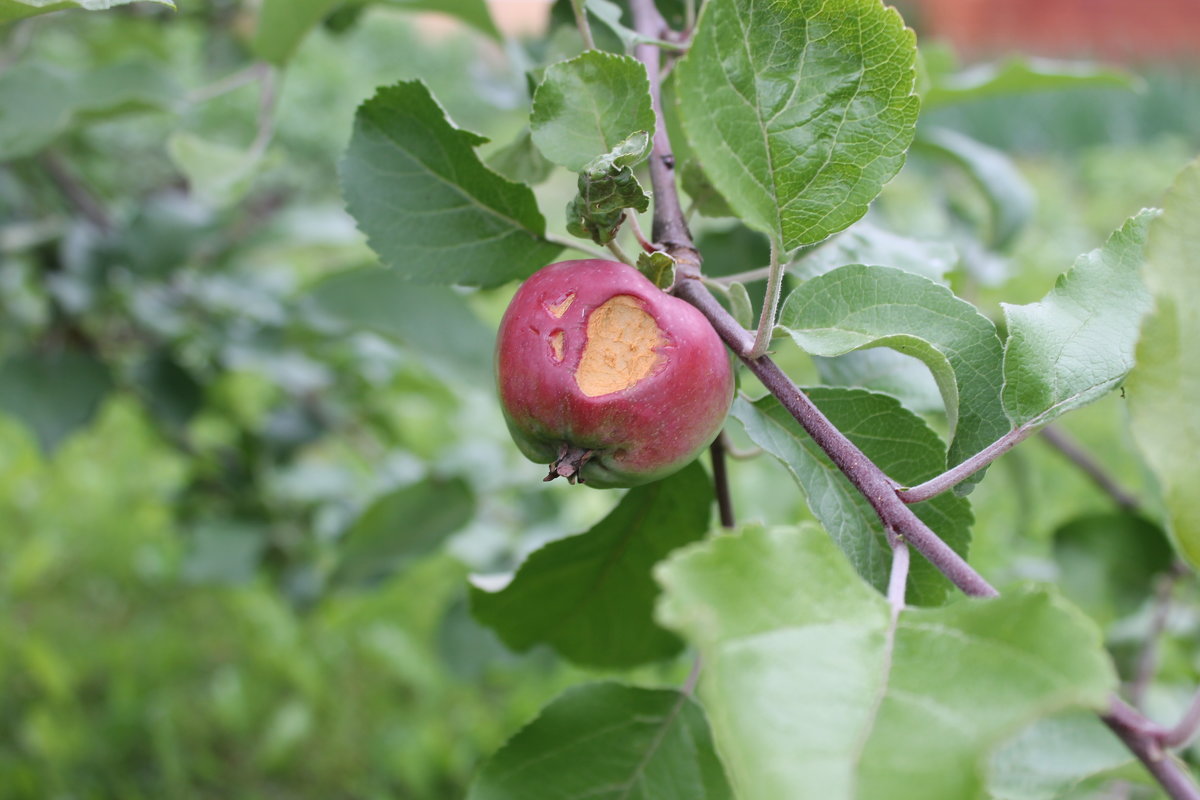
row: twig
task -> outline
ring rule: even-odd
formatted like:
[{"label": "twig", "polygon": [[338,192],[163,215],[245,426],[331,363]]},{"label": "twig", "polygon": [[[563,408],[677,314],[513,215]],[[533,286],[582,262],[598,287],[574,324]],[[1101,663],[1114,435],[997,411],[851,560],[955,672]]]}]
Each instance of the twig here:
[{"label": "twig", "polygon": [[1139,710],[1144,708],[1145,694],[1157,670],[1158,665],[1159,643],[1166,626],[1170,613],[1173,590],[1180,576],[1179,572],[1172,570],[1160,576],[1156,588],[1151,621],[1144,643],[1138,657],[1133,678],[1129,685],[1128,692],[1132,705]]},{"label": "twig", "polygon": [[770,247],[770,262],[765,294],[755,338],[749,356],[756,359],[762,356],[768,351],[772,338],[783,278],[784,268],[780,256],[781,244],[772,236]]},{"label": "twig", "polygon": [[631,209],[625,209],[625,218],[631,232],[641,247],[648,253],[653,253],[658,252],[658,248],[646,237],[640,225],[636,212]]},{"label": "twig", "polygon": [[610,260],[610,254],[591,247],[576,240],[558,236],[547,232],[543,237],[546,241],[568,249],[572,249],[585,254],[592,258],[606,260]]},{"label": "twig", "polygon": [[927,500],[951,488],[985,467],[1037,431],[1037,427],[1028,424],[1009,432],[978,453],[939,475],[914,487],[899,489],[897,493],[903,502],[911,504]]},{"label": "twig", "polygon": [[584,0],[571,0],[571,5],[581,37],[587,50],[595,50],[596,46],[592,35],[584,6]]},{"label": "twig", "polygon": [[1138,499],[1118,484],[1114,478],[1105,471],[1103,467],[1070,436],[1057,428],[1048,427],[1041,430],[1041,438],[1054,449],[1064,456],[1083,472],[1103,491],[1108,494],[1119,507],[1126,510],[1136,509],[1139,505]]},{"label": "twig", "polygon": [[1188,744],[1200,729],[1200,689],[1194,695],[1187,710],[1177,725],[1165,733],[1162,739],[1164,745],[1171,748],[1182,747]]},{"label": "twig", "polygon": [[682,693],[690,697],[694,694],[702,669],[702,658],[697,654],[687,677],[681,688]]},{"label": "twig", "polygon": [[724,431],[711,443],[710,450],[715,494],[722,528],[730,529],[735,526],[735,518],[727,472]]},{"label": "twig", "polygon": [[260,65],[259,70],[261,83],[256,136],[247,153],[246,163],[252,164],[264,155],[273,136],[275,124],[275,114],[278,98],[278,71],[265,62]]},{"label": "twig", "polygon": [[719,437],[721,439],[724,450],[726,454],[730,459],[737,460],[750,460],[759,456],[764,452],[763,448],[755,446],[744,450],[735,447],[727,433],[723,430]]},{"label": "twig", "polygon": [[718,276],[712,279],[723,284],[728,285],[737,282],[746,283],[767,279],[770,275],[771,270],[770,266],[728,275]]},{"label": "twig", "polygon": [[198,88],[186,94],[186,101],[190,104],[201,104],[222,95],[235,90],[261,79],[264,73],[262,62],[256,62],[225,77],[211,84]]},{"label": "twig", "polygon": [[630,266],[636,266],[635,262],[630,257],[619,244],[616,239],[612,239],[607,244],[607,246],[611,252],[615,255],[618,260]]},{"label": "twig", "polygon": [[1134,709],[1115,698],[1109,711],[1101,715],[1101,719],[1142,763],[1154,778],[1173,800],[1200,800],[1200,791],[1189,776],[1187,767],[1163,748],[1160,743],[1163,736],[1162,731],[1143,717]]},{"label": "twig", "polygon": [[894,614],[899,613],[905,606],[906,585],[909,571],[910,555],[907,545],[902,538],[892,536],[892,542],[893,556],[887,593],[888,600]]},{"label": "twig", "polygon": [[[663,125],[657,125],[649,168],[655,197],[653,236],[675,259],[679,267],[675,293],[702,311],[721,337],[799,423],[873,507],[888,532],[903,538],[967,595],[986,597],[998,595],[996,590],[916,516],[898,495],[896,484],[846,438],[768,357],[750,359],[751,337],[710,294],[699,279],[700,257],[688,230],[674,180],[674,160]],[[1200,792],[1181,763],[1164,752],[1160,744],[1161,729],[1116,697],[1102,717],[1174,800],[1200,800]],[[637,31],[646,37],[660,38],[666,26],[652,0],[629,0]],[[640,44],[634,52],[648,70],[653,108],[662,120],[659,49]],[[961,476],[961,480],[1021,440],[1017,437],[983,463]],[[1033,432],[1032,426],[1020,438]]]},{"label": "twig", "polygon": [[107,211],[92,191],[54,149],[48,149],[38,157],[38,161],[58,190],[74,209],[101,231],[109,231],[113,225]]}]

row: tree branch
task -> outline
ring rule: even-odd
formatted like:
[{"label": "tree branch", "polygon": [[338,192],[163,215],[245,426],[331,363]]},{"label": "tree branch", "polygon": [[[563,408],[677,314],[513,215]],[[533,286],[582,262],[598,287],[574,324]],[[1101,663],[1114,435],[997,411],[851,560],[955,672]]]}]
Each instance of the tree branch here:
[{"label": "tree branch", "polygon": [[[874,508],[889,535],[896,535],[913,546],[967,595],[986,597],[999,593],[913,513],[897,491],[898,487],[829,421],[770,358],[749,358],[754,338],[732,318],[700,282],[700,256],[688,230],[674,178],[674,159],[662,120],[660,54],[656,47],[640,44],[634,54],[648,68],[653,106],[658,118],[650,162],[650,174],[655,197],[652,236],[678,261],[675,294],[698,308],[707,317],[718,334],[802,426]],[[1174,800],[1200,800],[1200,792],[1182,764],[1161,748],[1162,730],[1116,696],[1102,718]],[[653,0],[629,0],[637,31],[645,37],[662,38],[668,33]],[[983,452],[991,454],[946,486],[959,482],[1035,431],[1033,427],[1018,429]]]},{"label": "tree branch", "polygon": [[1064,432],[1054,427],[1046,427],[1041,432],[1041,438],[1054,449],[1065,457],[1088,476],[1094,484],[1111,497],[1120,508],[1127,510],[1134,510],[1140,505],[1137,498],[1118,484],[1114,478],[1106,472],[1102,466],[1072,438]]},{"label": "tree branch", "polygon": [[914,487],[899,489],[897,493],[902,501],[909,504],[921,502],[948,490],[985,467],[1037,431],[1036,426],[1026,425],[1015,429],[1006,434],[978,453],[941,474]]},{"label": "tree branch", "polygon": [[714,488],[722,527],[729,529],[733,528],[736,524],[728,478],[724,437],[723,431],[710,445],[710,451],[713,473]]}]

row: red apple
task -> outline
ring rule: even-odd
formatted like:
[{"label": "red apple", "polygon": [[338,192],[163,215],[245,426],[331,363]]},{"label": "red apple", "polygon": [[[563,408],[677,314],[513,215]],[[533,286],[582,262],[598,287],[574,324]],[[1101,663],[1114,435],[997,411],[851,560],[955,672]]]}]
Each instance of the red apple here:
[{"label": "red apple", "polygon": [[500,324],[495,360],[500,400],[510,432],[522,453],[535,462],[551,464],[547,481],[560,476],[599,488],[632,486],[663,478],[691,462],[718,434],[733,399],[733,372],[722,341],[702,314],[686,302],[666,294],[631,266],[606,260],[579,260],[554,263],[533,274],[515,294]]}]

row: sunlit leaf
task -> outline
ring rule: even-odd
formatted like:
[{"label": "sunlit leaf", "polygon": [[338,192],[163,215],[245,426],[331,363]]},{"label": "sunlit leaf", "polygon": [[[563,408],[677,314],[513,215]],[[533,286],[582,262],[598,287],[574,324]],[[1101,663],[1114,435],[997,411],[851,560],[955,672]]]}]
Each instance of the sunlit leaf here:
[{"label": "sunlit leaf", "polygon": [[1194,162],[1181,174],[1165,199],[1163,216],[1152,224],[1147,260],[1143,273],[1154,307],[1141,329],[1136,351],[1137,365],[1126,383],[1135,442],[1161,487],[1168,528],[1182,554],[1195,566],[1200,566],[1200,460],[1200,416],[1197,412],[1200,384],[1200,275],[1195,261],[1200,250],[1200,233],[1195,222],[1200,216],[1200,162]]},{"label": "sunlit leaf", "polygon": [[627,667],[675,655],[683,646],[676,636],[653,623],[652,608],[659,591],[651,577],[651,568],[673,550],[701,538],[708,531],[712,493],[707,476],[697,462],[664,480],[631,489],[608,516],[584,533],[551,542],[529,556],[506,587],[495,593],[472,588],[472,610],[476,618],[497,632],[509,647],[523,652],[538,643],[548,644],[569,660],[590,666]]},{"label": "sunlit leaf", "polygon": [[600,683],[574,687],[553,701],[529,724],[483,765],[467,796],[468,800],[511,800],[589,798],[600,800],[733,800],[701,708],[692,699],[677,691],[634,688],[613,683]]},{"label": "sunlit leaf", "polygon": [[349,209],[384,264],[406,278],[422,283],[496,285],[527,276],[550,261],[562,248],[544,240],[545,223],[529,187],[511,182],[485,167],[473,148],[487,140],[454,126],[419,80],[382,88],[357,112],[354,132],[341,167],[343,189]]},{"label": "sunlit leaf", "polygon": [[531,127],[533,140],[546,158],[573,171],[581,170],[596,158],[613,151],[639,131],[646,133],[641,152],[631,154],[634,165],[648,154],[650,138],[655,130],[655,119],[650,103],[649,84],[644,65],[631,57],[590,50],[570,60],[551,65],[534,95]]},{"label": "sunlit leaf", "polygon": [[713,184],[746,223],[770,236],[788,250],[826,238],[861,217],[884,183],[900,169],[915,126],[919,100],[914,94],[914,38],[895,11],[873,0],[798,0],[786,4],[767,0],[710,0],[704,7],[688,54],[676,68],[679,107],[688,139]]},{"label": "sunlit leaf", "polygon": [[[1027,305],[1004,305],[1008,331],[1004,359],[1004,408],[1014,425],[1043,425],[1066,412],[1093,401],[1115,388],[1132,368],[1139,327],[1152,302],[1140,276],[1148,225],[1158,212],[1147,210],[1128,220],[1122,228],[1112,234],[1104,246],[1080,257],[1070,271],[1060,276],[1054,288],[1041,300]],[[1177,285],[1165,291],[1178,292]]]},{"label": "sunlit leaf", "polygon": [[664,588],[659,617],[701,650],[700,694],[736,795],[742,800],[911,800],[984,798],[986,758],[1032,720],[1069,708],[1104,708],[1117,679],[1094,624],[1055,595],[1028,587],[991,600],[960,598],[939,609],[908,608],[894,615],[886,599],[862,583],[823,530],[810,526],[799,529],[749,529],[682,551],[655,571]]}]

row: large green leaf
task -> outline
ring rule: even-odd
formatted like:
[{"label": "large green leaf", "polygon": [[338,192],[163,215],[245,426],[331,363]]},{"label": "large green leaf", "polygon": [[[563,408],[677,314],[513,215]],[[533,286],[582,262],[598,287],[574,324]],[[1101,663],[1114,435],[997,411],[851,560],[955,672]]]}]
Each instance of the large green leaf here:
[{"label": "large green leaf", "polygon": [[404,281],[396,272],[374,267],[366,267],[337,273],[319,282],[308,295],[321,311],[348,325],[372,331],[405,344],[433,370],[444,378],[478,385],[491,383],[494,331],[482,323],[469,308],[463,297],[449,288],[417,285]]},{"label": "large green leaf", "polygon": [[[57,11],[75,9],[92,10],[106,10],[140,1],[138,0],[0,0],[0,24],[41,14]],[[144,0],[167,6],[174,9],[176,4],[171,0]]]},{"label": "large green leaf", "polygon": [[949,289],[926,278],[899,269],[849,265],[807,281],[788,297],[780,312],[780,323],[804,351],[821,356],[835,356],[862,348],[885,346],[919,359],[930,368],[942,393],[953,437],[948,454],[948,465],[957,464],[986,447],[1010,429],[1000,398],[1002,379],[1002,346],[993,324],[970,304],[956,297]]},{"label": "large green leaf", "polygon": [[421,81],[410,81],[382,88],[359,108],[350,144],[342,164],[342,182],[348,208],[384,263],[406,278],[424,283],[494,285],[527,276],[550,261],[562,248],[544,240],[545,223],[529,187],[508,181],[486,167],[473,149],[487,139],[453,126]]},{"label": "large green leaf", "polygon": [[69,434],[91,421],[112,387],[110,373],[105,363],[90,353],[69,350],[56,353],[27,352],[11,356],[0,365],[0,412],[9,414],[20,420],[33,431],[44,452],[52,453]]},{"label": "large green leaf", "polygon": [[485,763],[468,792],[468,800],[708,800],[732,800],[732,794],[713,746],[711,735],[700,707],[687,696],[677,691],[634,688],[613,683],[597,683],[572,688],[544,708],[541,714]]},{"label": "large green leaf", "polygon": [[531,126],[533,141],[549,160],[575,171],[581,170],[594,159],[612,151],[639,131],[647,134],[642,152],[636,153],[632,164],[642,160],[648,152],[655,125],[645,67],[634,58],[595,50],[590,50],[570,60],[552,65],[546,69],[544,78],[534,94]]},{"label": "large green leaf", "polygon": [[[263,59],[277,65],[282,65],[288,61],[309,31],[346,0],[262,0],[256,27],[250,46],[254,53]],[[378,3],[416,11],[430,10],[455,16],[488,35],[499,38],[499,34],[491,18],[484,0],[350,0],[354,4],[363,5]]]},{"label": "large green leaf", "polygon": [[1144,323],[1137,347],[1137,366],[1126,381],[1134,440],[1161,487],[1168,528],[1181,552],[1193,566],[1200,566],[1200,460],[1200,416],[1197,412],[1197,400],[1200,396],[1200,273],[1195,262],[1200,251],[1200,234],[1195,221],[1200,218],[1200,161],[1192,163],[1180,176],[1165,199],[1163,216],[1153,224],[1143,274],[1155,307]]},{"label": "large green leaf", "polygon": [[1080,257],[1069,272],[1059,277],[1054,288],[1041,300],[1027,305],[1004,305],[1008,331],[1004,360],[1003,405],[1013,425],[1044,425],[1064,413],[1093,401],[1117,386],[1132,367],[1139,326],[1152,301],[1139,275],[1148,226],[1158,212],[1145,210],[1128,220],[1102,247]]},{"label": "large green leaf", "polygon": [[345,533],[339,543],[339,558],[333,581],[342,585],[371,583],[386,577],[415,559],[430,553],[448,536],[471,520],[475,512],[475,499],[469,485],[461,479],[444,480],[427,479],[418,483],[395,490],[375,500]]},{"label": "large green leaf", "polygon": [[1020,729],[1042,716],[1072,707],[1103,708],[1117,680],[1093,623],[1056,596],[1034,589],[1017,590],[997,599],[959,599],[944,608],[891,611],[888,601],[861,582],[825,533],[811,526],[800,529],[749,529],[682,552],[655,571],[664,588],[659,617],[700,649],[703,667],[699,689],[729,776],[739,800],[983,800],[986,756]]},{"label": "large green leaf", "polygon": [[652,612],[658,590],[651,577],[652,567],[674,549],[702,538],[708,530],[712,492],[707,476],[697,462],[665,480],[629,490],[614,510],[588,532],[551,542],[529,556],[506,587],[495,593],[472,588],[472,611],[478,620],[495,630],[510,648],[524,651],[539,643],[547,643],[568,659],[580,664],[605,667],[627,667],[675,655],[683,646],[676,636],[653,623]]},{"label": "large green leaf", "polygon": [[687,136],[712,183],[746,222],[790,249],[825,238],[860,218],[885,182],[899,170],[914,130],[919,101],[913,93],[916,50],[912,31],[905,28],[899,14],[875,0],[711,0],[705,5],[689,52],[676,69],[680,110]]},{"label": "large green leaf", "polygon": [[[883,591],[887,584],[892,554],[880,521],[871,506],[775,398],[769,396],[752,403],[740,397],[735,400],[732,411],[753,441],[784,463],[803,490],[812,511],[860,573],[871,584]],[[895,398],[862,390],[822,387],[804,390],[825,416],[877,465],[896,480],[913,485],[941,473],[945,464],[945,446],[918,416],[903,408]],[[959,553],[966,554],[972,517],[967,501],[948,492],[915,506],[913,510]],[[942,601],[951,584],[931,565],[919,557],[913,559],[909,596],[913,603],[934,604]]]}]

